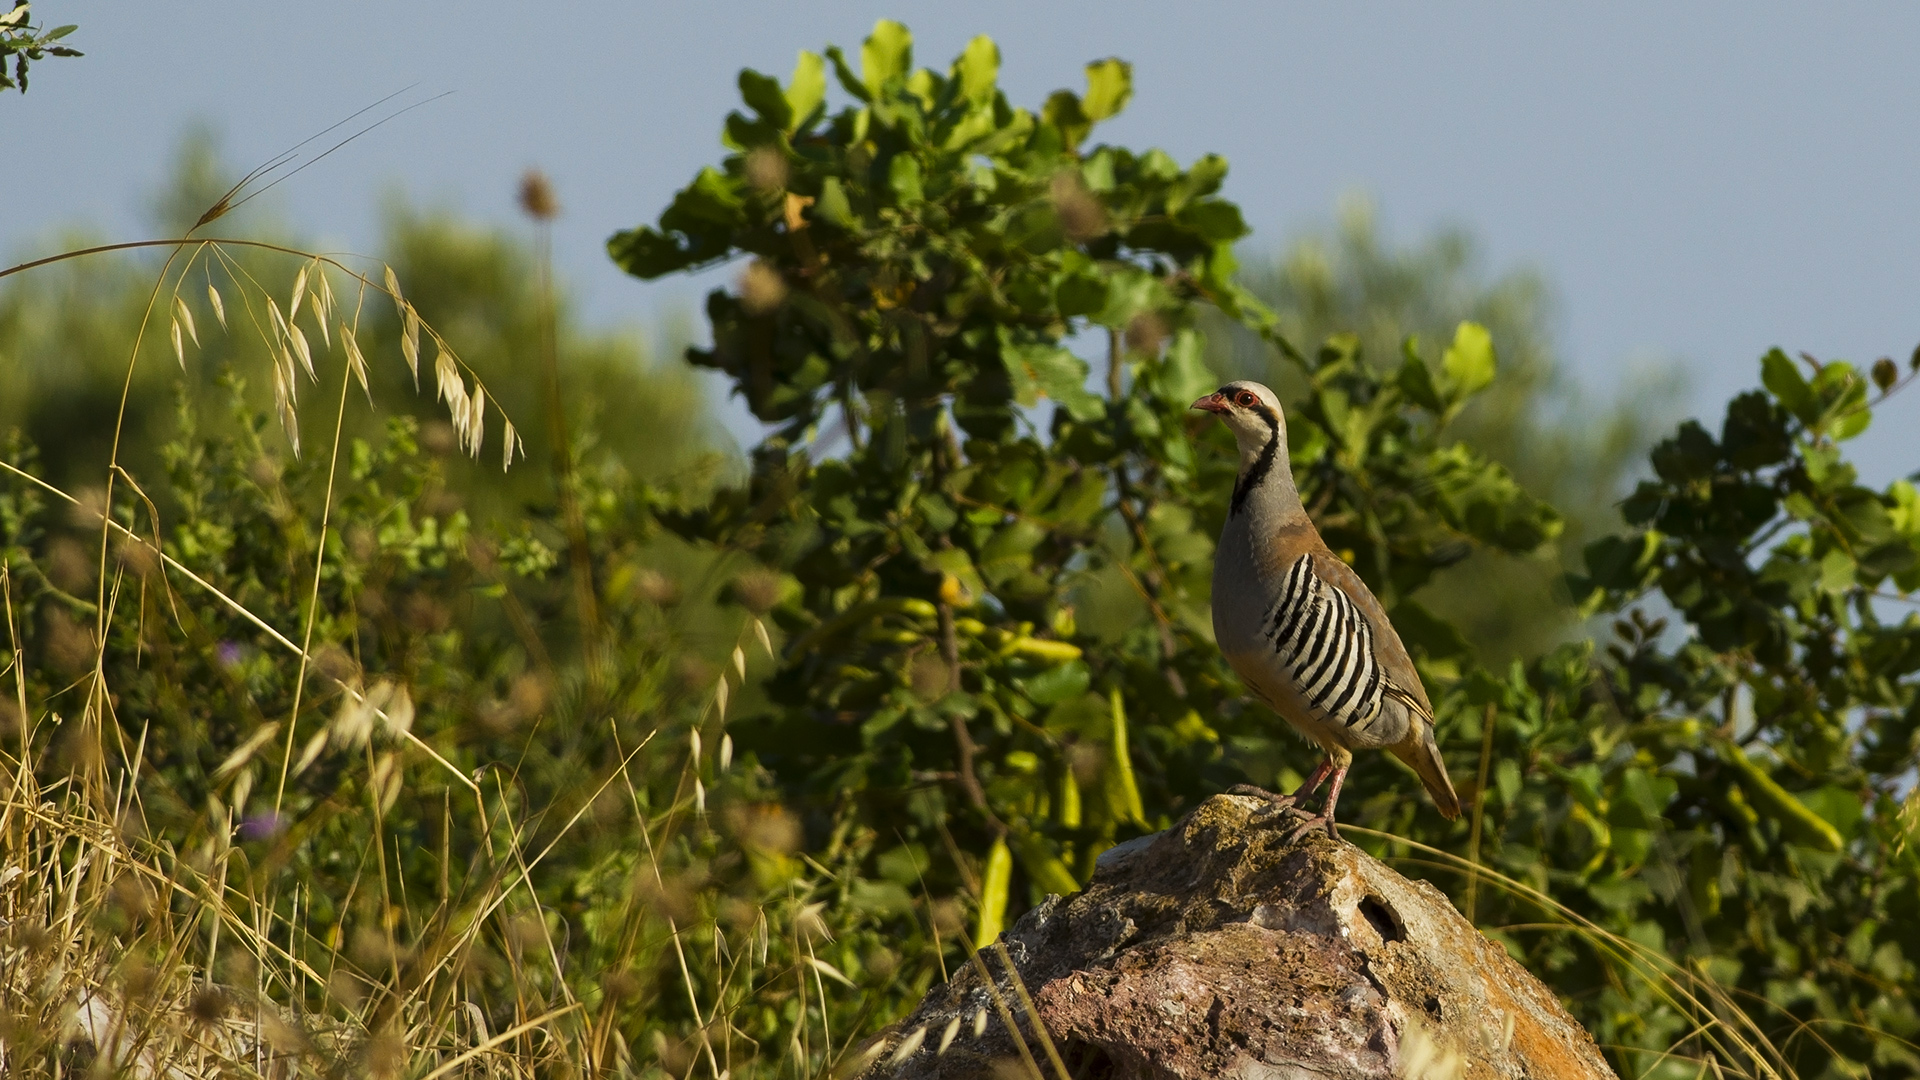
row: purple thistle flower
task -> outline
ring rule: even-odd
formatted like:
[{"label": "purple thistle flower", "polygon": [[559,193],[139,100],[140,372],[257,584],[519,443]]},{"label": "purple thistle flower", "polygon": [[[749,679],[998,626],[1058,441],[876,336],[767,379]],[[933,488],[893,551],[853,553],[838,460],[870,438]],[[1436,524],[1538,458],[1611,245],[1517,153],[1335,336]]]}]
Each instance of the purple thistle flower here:
[{"label": "purple thistle flower", "polygon": [[284,823],[279,815],[270,812],[244,817],[239,826],[239,832],[244,840],[264,840],[274,838],[281,830]]}]

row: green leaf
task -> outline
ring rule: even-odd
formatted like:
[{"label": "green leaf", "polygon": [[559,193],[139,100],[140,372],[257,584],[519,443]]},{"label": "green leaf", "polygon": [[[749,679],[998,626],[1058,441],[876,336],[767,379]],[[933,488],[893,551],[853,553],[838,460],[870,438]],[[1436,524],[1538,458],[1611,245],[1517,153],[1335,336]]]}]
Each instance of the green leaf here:
[{"label": "green leaf", "polygon": [[911,72],[906,81],[906,87],[909,93],[919,100],[924,109],[931,110],[935,107],[944,86],[944,81],[929,68],[921,68]]},{"label": "green leaf", "polygon": [[694,263],[682,246],[649,225],[635,229],[618,232],[608,239],[607,248],[610,259],[628,273],[644,279],[651,279],[686,268]]},{"label": "green leaf", "polygon": [[1773,348],[1762,360],[1762,384],[1797,418],[1809,425],[1817,421],[1819,413],[1811,389],[1798,370],[1796,364],[1781,349]]},{"label": "green leaf", "polygon": [[710,167],[702,170],[693,184],[678,194],[660,220],[664,227],[689,232],[700,225],[730,229],[741,222],[742,201],[733,181],[716,169]]},{"label": "green leaf", "polygon": [[899,205],[913,205],[923,201],[922,172],[918,160],[911,155],[903,153],[895,156],[890,163],[888,175],[890,187]]},{"label": "green leaf", "polygon": [[1846,551],[1836,548],[1827,552],[1819,564],[1821,585],[1824,590],[1836,596],[1851,589],[1855,583],[1856,566],[1854,560]]},{"label": "green leaf", "polygon": [[1127,819],[1140,826],[1147,827],[1144,807],[1135,777],[1130,754],[1128,723],[1123,697],[1119,689],[1110,690],[1112,772]]},{"label": "green leaf", "polygon": [[1920,564],[1920,554],[1911,543],[1904,540],[1896,540],[1878,545],[1868,550],[1859,560],[1859,572],[1874,580],[1891,575],[1899,575]]},{"label": "green leaf", "polygon": [[958,548],[948,548],[934,552],[928,560],[928,565],[932,570],[952,576],[966,592],[975,597],[983,596],[988,590],[985,582],[966,551]]},{"label": "green leaf", "polygon": [[743,67],[738,75],[738,85],[744,102],[750,107],[767,123],[780,130],[790,130],[793,111],[786,94],[776,78]]},{"label": "green leaf", "polygon": [[1720,451],[1712,437],[1697,421],[1687,420],[1681,424],[1675,436],[1658,444],[1649,457],[1658,477],[1670,483],[1683,484],[1704,479],[1712,475],[1720,465]]},{"label": "green leaf", "polygon": [[999,584],[1027,569],[1033,564],[1033,549],[1047,537],[1045,528],[1031,519],[1020,518],[1002,526],[982,547],[979,553],[980,570],[992,584]]},{"label": "green leaf", "polygon": [[907,27],[894,20],[880,19],[864,43],[861,52],[862,69],[861,78],[869,93],[877,97],[883,85],[890,79],[904,79],[912,63],[912,36]]},{"label": "green leaf", "polygon": [[1086,692],[1091,682],[1091,674],[1084,662],[1076,660],[1051,668],[1024,681],[1028,697],[1040,705],[1052,705],[1078,697]]},{"label": "green leaf", "polygon": [[1610,589],[1629,591],[1643,587],[1651,571],[1656,567],[1664,538],[1658,531],[1648,530],[1638,535],[1604,536],[1587,544],[1583,553],[1588,572],[1597,586]]},{"label": "green leaf", "polygon": [[1119,114],[1129,101],[1132,93],[1131,76],[1131,64],[1115,58],[1109,58],[1086,65],[1088,91],[1081,104],[1084,115],[1091,123],[1098,123]]},{"label": "green leaf", "polygon": [[1071,735],[1079,739],[1105,741],[1110,737],[1111,725],[1108,703],[1097,694],[1089,693],[1055,706],[1049,710],[1044,722],[1045,730],[1059,734]]},{"label": "green leaf", "polygon": [[1509,758],[1503,758],[1495,765],[1495,788],[1499,791],[1502,805],[1512,806],[1517,800],[1523,784],[1519,763]]},{"label": "green leaf", "polygon": [[607,243],[611,259],[629,273],[648,279],[723,257],[731,247],[734,229],[743,223],[743,203],[733,180],[712,167],[704,168],[692,184],[675,195],[674,200],[660,218],[659,227],[644,227],[615,234]]},{"label": "green leaf", "polygon": [[1238,206],[1225,200],[1208,200],[1189,205],[1177,215],[1176,220],[1191,229],[1204,240],[1211,242],[1221,242],[1239,239],[1249,232]]},{"label": "green leaf", "polygon": [[1609,822],[1617,827],[1642,830],[1653,830],[1662,827],[1667,807],[1677,792],[1678,785],[1673,779],[1638,768],[1627,768],[1619,776],[1608,816]]},{"label": "green leaf", "polygon": [[1104,308],[1108,297],[1107,283],[1103,276],[1089,265],[1062,271],[1054,285],[1054,301],[1060,315],[1067,318],[1096,314]]},{"label": "green leaf", "polygon": [[913,896],[904,886],[894,882],[857,878],[852,881],[848,890],[848,904],[852,909],[873,915],[890,916],[911,912],[914,904]]},{"label": "green leaf", "polygon": [[1855,437],[1867,430],[1873,418],[1872,410],[1861,405],[1841,413],[1826,425],[1827,434],[1836,441],[1845,441]]},{"label": "green leaf", "polygon": [[1403,348],[1405,359],[1395,379],[1395,384],[1409,401],[1433,413],[1443,412],[1444,405],[1434,384],[1431,371],[1426,363],[1417,353],[1417,338],[1409,335]]},{"label": "green leaf", "polygon": [[822,183],[821,193],[813,209],[814,216],[846,229],[858,224],[839,177],[828,177]]},{"label": "green leaf", "polygon": [[1843,836],[1852,834],[1863,819],[1865,810],[1858,791],[1831,785],[1798,793],[1797,799],[1838,831]]},{"label": "green leaf", "polygon": [[[994,136],[998,130],[993,109],[987,105],[974,109],[962,120],[951,128],[943,143],[944,148],[950,150],[962,150],[978,141]],[[985,176],[991,176],[991,169],[976,160],[975,166]],[[991,182],[982,182],[981,187],[989,187]]]},{"label": "green leaf", "polygon": [[1092,122],[1087,116],[1078,96],[1067,90],[1058,90],[1050,95],[1043,107],[1041,116],[1043,121],[1057,130],[1065,146],[1070,149],[1077,147],[1091,129]]},{"label": "green leaf", "polygon": [[1866,429],[1871,420],[1871,412],[1866,403],[1868,387],[1867,380],[1858,374],[1850,363],[1834,360],[1824,365],[1811,381],[1809,389],[1822,411],[1815,427],[1837,442],[1855,437]]},{"label": "green leaf", "polygon": [[1852,484],[1856,476],[1856,471],[1851,465],[1845,462],[1837,445],[1817,444],[1801,448],[1801,464],[1808,478],[1815,486],[1828,491],[1836,491]]},{"label": "green leaf", "polygon": [[917,843],[907,843],[884,852],[875,859],[876,868],[884,879],[905,886],[915,886],[932,870],[933,864],[924,846]]},{"label": "green leaf", "polygon": [[1757,469],[1785,461],[1793,452],[1793,442],[1787,430],[1788,414],[1761,391],[1749,391],[1739,395],[1728,405],[1722,430],[1723,451],[1728,462],[1738,469]]},{"label": "green leaf", "polygon": [[1032,883],[1044,892],[1064,896],[1079,892],[1080,885],[1062,860],[1051,849],[1045,839],[1035,834],[1022,832],[1013,839],[1018,849],[1020,863]]},{"label": "green leaf", "polygon": [[1104,415],[1104,402],[1085,388],[1085,383],[1089,369],[1087,363],[1063,347],[1041,343],[1014,343],[1007,328],[1000,330],[1001,342],[1001,357],[1014,388],[1015,398],[1020,404],[1032,407],[1042,395],[1050,398],[1067,410],[1076,420],[1089,421]]},{"label": "green leaf", "polygon": [[1224,157],[1211,153],[1202,156],[1190,166],[1184,178],[1169,191],[1167,198],[1168,212],[1177,213],[1193,200],[1214,194],[1219,190],[1228,170],[1228,163]]},{"label": "green leaf", "polygon": [[996,93],[1000,54],[997,44],[987,35],[978,35],[971,40],[953,66],[954,75],[960,80],[963,96],[977,105],[991,103]]},{"label": "green leaf", "polygon": [[1183,328],[1175,334],[1167,349],[1160,374],[1165,395],[1172,403],[1183,406],[1216,388],[1218,380],[1206,361],[1206,341],[1200,333],[1190,328]]},{"label": "green leaf", "polygon": [[806,120],[825,100],[825,67],[823,58],[818,54],[803,49],[798,55],[790,81],[785,93],[790,112],[790,122],[787,129],[790,133]]},{"label": "green leaf", "polygon": [[1058,799],[1056,813],[1056,818],[1060,825],[1069,829],[1076,829],[1081,826],[1083,819],[1083,807],[1079,785],[1071,766],[1059,770],[1055,791]]},{"label": "green leaf", "polygon": [[1490,384],[1494,378],[1496,366],[1495,354],[1489,331],[1482,324],[1463,320],[1458,326],[1452,343],[1443,354],[1442,366],[1462,397],[1470,395]]},{"label": "green leaf", "polygon": [[995,839],[988,852],[981,883],[981,892],[974,935],[975,947],[985,947],[998,937],[1004,926],[1013,860],[1005,837]]},{"label": "green leaf", "polygon": [[872,102],[873,94],[849,66],[841,49],[837,46],[828,46],[824,51],[826,59],[832,64],[837,80],[848,93],[863,102]]},{"label": "green leaf", "polygon": [[1722,739],[1716,746],[1717,755],[1730,766],[1756,809],[1780,822],[1784,831],[1797,842],[1829,852],[1840,852],[1844,847],[1844,839],[1834,825],[1783,788],[1758,764],[1752,761],[1737,744]]}]

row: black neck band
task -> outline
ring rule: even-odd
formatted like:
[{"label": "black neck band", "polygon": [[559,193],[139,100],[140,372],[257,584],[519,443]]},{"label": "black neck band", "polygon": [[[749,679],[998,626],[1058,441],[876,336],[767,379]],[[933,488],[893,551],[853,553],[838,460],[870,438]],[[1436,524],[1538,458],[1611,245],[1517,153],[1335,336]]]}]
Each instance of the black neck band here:
[{"label": "black neck band", "polygon": [[1237,479],[1232,495],[1229,515],[1239,515],[1251,490],[1265,480],[1274,465],[1279,446],[1279,421],[1270,409],[1263,405],[1255,405],[1255,411],[1268,425],[1270,434],[1258,457]]}]

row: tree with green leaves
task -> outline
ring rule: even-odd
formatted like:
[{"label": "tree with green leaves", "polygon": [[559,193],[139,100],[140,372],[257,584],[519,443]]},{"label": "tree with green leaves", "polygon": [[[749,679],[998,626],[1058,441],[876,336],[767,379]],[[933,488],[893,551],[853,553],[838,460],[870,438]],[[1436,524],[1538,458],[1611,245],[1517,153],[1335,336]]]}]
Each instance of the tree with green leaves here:
[{"label": "tree with green leaves", "polygon": [[[1441,739],[1474,812],[1450,826],[1422,808],[1407,779],[1382,768],[1354,779],[1355,839],[1436,881],[1568,998],[1629,1075],[1692,1075],[1709,1057],[1739,1071],[1911,1074],[1914,867],[1896,807],[1915,744],[1919,619],[1887,620],[1881,605],[1906,602],[1920,537],[1911,487],[1858,488],[1836,445],[1866,424],[1870,381],[1838,361],[1805,380],[1779,355],[1766,361],[1767,390],[1734,401],[1719,440],[1692,423],[1653,453],[1656,475],[1626,505],[1630,534],[1594,541],[1569,588],[1587,615],[1615,614],[1617,643],[1572,642],[1524,663],[1485,667],[1456,629],[1411,598],[1477,550],[1526,555],[1554,542],[1562,521],[1453,426],[1501,377],[1489,330],[1462,321],[1436,357],[1413,336],[1384,358],[1351,332],[1301,351],[1233,274],[1241,217],[1216,191],[1226,166],[1089,142],[1131,92],[1124,63],[1089,64],[1086,93],[1056,92],[1037,113],[1014,107],[995,86],[996,49],[978,38],[944,71],[913,68],[908,31],[883,20],[852,66],[838,50],[803,55],[788,84],[746,70],[721,167],[704,169],[657,221],[611,238],[613,259],[642,278],[743,258],[738,288],[709,296],[714,345],[688,357],[725,373],[773,434],[754,450],[751,479],[669,525],[696,540],[754,554],[784,582],[771,615],[789,637],[765,707],[730,724],[742,750],[807,808],[812,834],[868,851],[847,872],[971,898],[979,938],[1043,893],[1072,891],[1105,845],[1170,819],[1235,780],[1292,782],[1308,754],[1243,697],[1207,637],[1207,568],[1234,466],[1219,434],[1193,431],[1184,409],[1211,381],[1200,313],[1241,327],[1290,372],[1289,433],[1297,484],[1327,540],[1386,603],[1436,699]],[[1656,594],[1689,623],[1677,636],[1644,611]],[[1872,369],[1882,396],[1904,384],[1888,360]],[[825,105],[829,69],[849,103]]]},{"label": "tree with green leaves", "polygon": [[[1235,463],[1220,435],[1195,432],[1188,404],[1215,385],[1198,322],[1203,307],[1238,321],[1288,355],[1317,392],[1292,424],[1304,490],[1332,544],[1364,574],[1436,661],[1458,638],[1405,597],[1474,544],[1530,552],[1555,536],[1559,519],[1476,453],[1437,441],[1440,423],[1495,377],[1487,334],[1466,324],[1436,370],[1414,355],[1397,381],[1382,381],[1348,347],[1301,356],[1234,278],[1233,246],[1247,231],[1237,208],[1217,195],[1226,162],[1211,156],[1183,168],[1162,152],[1089,145],[1090,131],[1128,101],[1131,71],[1116,59],[1088,65],[1086,93],[1056,92],[1038,114],[1013,107],[996,85],[997,47],[978,37],[944,74],[913,67],[907,30],[883,21],[865,45],[857,74],[837,50],[803,55],[788,87],[749,71],[739,81],[751,110],[728,118],[732,156],[679,194],[660,220],[609,242],[619,264],[645,278],[749,254],[738,292],[710,296],[715,345],[689,357],[727,373],[760,419],[782,426],[755,450],[751,481],[679,521],[687,535],[756,554],[788,582],[774,618],[791,637],[767,713],[735,725],[742,745],[811,800],[825,829],[880,830],[879,845],[952,851],[941,889],[975,878],[980,938],[1043,893],[1071,891],[1114,840],[1162,825],[1205,794],[1247,777],[1268,784],[1296,759],[1273,717],[1245,704],[1210,641],[1207,574]],[[1104,345],[1105,387],[1089,387],[1090,366],[1068,344],[1091,337]],[[853,103],[830,113],[824,103],[828,67]]]}]

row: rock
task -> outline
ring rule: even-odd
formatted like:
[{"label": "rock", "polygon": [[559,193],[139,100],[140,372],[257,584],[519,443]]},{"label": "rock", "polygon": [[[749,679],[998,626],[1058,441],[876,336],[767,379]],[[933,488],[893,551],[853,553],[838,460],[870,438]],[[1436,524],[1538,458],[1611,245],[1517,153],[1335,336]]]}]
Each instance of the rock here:
[{"label": "rock", "polygon": [[1290,827],[1259,799],[1224,795],[1209,799],[1169,831],[1120,845],[1101,856],[1091,885],[1071,898],[1050,897],[924,1000],[909,1018],[864,1046],[852,1064],[862,1077],[921,1080],[1006,1076],[1174,1080],[1208,1077],[1272,1080],[1409,1077],[1591,1080],[1614,1077],[1592,1040],[1541,983],[1466,921],[1432,884],[1409,881],[1358,849],[1318,832],[1289,844]]}]

